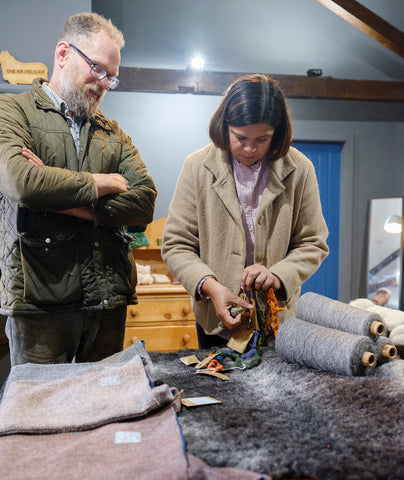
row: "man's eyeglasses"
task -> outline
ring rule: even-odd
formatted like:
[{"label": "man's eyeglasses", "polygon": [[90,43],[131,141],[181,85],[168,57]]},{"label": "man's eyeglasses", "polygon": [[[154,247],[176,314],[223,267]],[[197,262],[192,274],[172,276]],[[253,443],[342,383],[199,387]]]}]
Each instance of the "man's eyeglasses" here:
[{"label": "man's eyeglasses", "polygon": [[85,59],[91,64],[90,74],[96,79],[99,80],[106,78],[108,82],[109,86],[109,90],[112,90],[119,86],[120,80],[116,77],[112,76],[106,72],[104,68],[94,62],[79,49],[73,44],[68,45],[73,48]]}]

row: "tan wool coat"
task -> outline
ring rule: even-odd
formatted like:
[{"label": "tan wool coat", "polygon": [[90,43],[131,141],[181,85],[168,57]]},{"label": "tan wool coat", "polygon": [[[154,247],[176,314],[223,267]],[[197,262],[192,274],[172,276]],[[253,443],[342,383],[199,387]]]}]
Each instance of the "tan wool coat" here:
[{"label": "tan wool coat", "polygon": [[[197,320],[207,333],[213,332],[219,322],[211,300],[196,300],[198,283],[207,275],[211,275],[238,295],[240,290],[240,278],[246,262],[246,242],[229,154],[210,144],[187,157],[169,208],[169,214],[165,225],[162,250],[162,256],[170,271],[184,286],[193,299],[193,308]],[[282,281],[285,293],[277,299],[285,309],[279,316],[280,323],[294,316],[295,304],[299,296],[301,284],[315,272],[328,253],[326,242],[328,230],[322,213],[315,170],[310,160],[294,148],[290,148],[289,153],[284,157],[272,162],[267,181],[258,210],[255,228],[255,263],[263,264]]]}]

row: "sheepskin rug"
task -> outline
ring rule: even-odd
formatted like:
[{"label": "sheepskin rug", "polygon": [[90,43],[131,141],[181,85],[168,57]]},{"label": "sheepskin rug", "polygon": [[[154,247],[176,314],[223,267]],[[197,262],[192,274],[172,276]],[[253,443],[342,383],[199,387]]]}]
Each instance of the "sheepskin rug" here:
[{"label": "sheepskin rug", "polygon": [[201,361],[209,351],[181,351],[177,353],[149,353],[153,362],[152,380],[164,382],[182,392],[181,397],[213,396],[222,403],[188,408],[183,406],[178,418],[184,436],[187,451],[214,467],[228,466],[267,474],[276,479],[307,477],[324,480],[404,480],[404,359],[392,360],[373,371],[370,377],[346,377],[287,363],[278,359],[272,339],[264,351],[261,364],[249,370],[234,369],[225,373],[231,378],[227,382],[204,374],[196,374],[193,366],[186,366],[178,358],[195,353]]}]

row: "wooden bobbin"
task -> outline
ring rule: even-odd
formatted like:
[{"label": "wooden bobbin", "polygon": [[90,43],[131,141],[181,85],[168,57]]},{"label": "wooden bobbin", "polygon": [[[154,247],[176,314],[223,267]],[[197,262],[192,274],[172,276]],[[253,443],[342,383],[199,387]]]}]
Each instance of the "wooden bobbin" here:
[{"label": "wooden bobbin", "polygon": [[383,357],[391,359],[395,358],[397,355],[397,349],[394,345],[388,344],[387,344],[382,347],[381,353]]},{"label": "wooden bobbin", "polygon": [[361,361],[362,365],[371,367],[372,366],[376,363],[376,356],[371,352],[365,351],[362,356]]},{"label": "wooden bobbin", "polygon": [[378,336],[383,335],[385,331],[386,326],[382,323],[377,321],[375,321],[371,323],[370,328],[370,333],[371,333]]}]

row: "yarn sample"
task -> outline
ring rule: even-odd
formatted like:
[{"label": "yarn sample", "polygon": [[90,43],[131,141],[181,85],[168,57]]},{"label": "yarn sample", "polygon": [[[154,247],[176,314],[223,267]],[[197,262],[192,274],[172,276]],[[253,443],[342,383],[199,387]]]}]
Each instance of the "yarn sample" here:
[{"label": "yarn sample", "polygon": [[386,331],[386,326],[382,318],[379,314],[363,309],[352,306],[312,292],[307,292],[298,299],[296,306],[296,317],[311,323],[348,332],[353,334],[367,336],[373,339]]},{"label": "yarn sample", "polygon": [[376,362],[377,349],[374,342],[368,336],[361,336],[311,323],[297,318],[287,320],[282,324],[275,339],[275,348],[279,357],[288,362],[329,372],[336,374],[352,376],[362,376],[367,375],[375,368]]}]

